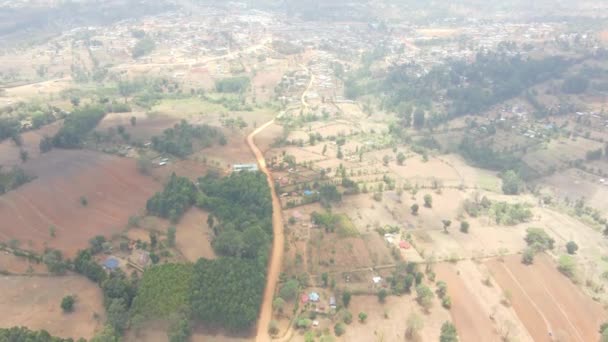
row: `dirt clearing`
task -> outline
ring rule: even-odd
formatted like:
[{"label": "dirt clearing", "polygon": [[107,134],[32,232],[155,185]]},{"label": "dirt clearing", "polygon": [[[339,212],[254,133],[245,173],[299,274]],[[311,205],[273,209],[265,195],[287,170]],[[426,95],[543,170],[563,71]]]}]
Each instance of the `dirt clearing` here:
[{"label": "dirt clearing", "polygon": [[[44,329],[53,335],[63,337],[70,337],[76,339],[81,337],[89,339],[93,336],[96,330],[101,329],[105,320],[104,316],[103,297],[100,289],[96,284],[81,276],[42,277],[3,276],[0,279],[0,326],[4,328],[15,326],[26,326],[32,330]],[[76,295],[77,299],[74,312],[67,314],[63,314],[60,304],[63,297],[68,295]]]},{"label": "dirt clearing", "polygon": [[176,246],[188,261],[195,262],[200,258],[213,259],[216,257],[214,252],[211,246],[212,232],[207,223],[208,213],[199,209],[193,208],[188,211],[182,218],[176,228]]}]

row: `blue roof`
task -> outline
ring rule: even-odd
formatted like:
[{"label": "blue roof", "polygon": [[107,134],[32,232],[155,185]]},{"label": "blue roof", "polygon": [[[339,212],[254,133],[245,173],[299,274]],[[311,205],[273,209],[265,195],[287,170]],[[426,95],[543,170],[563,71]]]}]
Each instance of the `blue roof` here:
[{"label": "blue roof", "polygon": [[309,299],[312,301],[318,301],[320,297],[318,293],[314,292],[311,292],[309,295]]},{"label": "blue roof", "polygon": [[104,262],[104,266],[109,269],[111,269],[111,270],[116,268],[119,266],[119,262],[117,259],[113,258],[109,258]]}]

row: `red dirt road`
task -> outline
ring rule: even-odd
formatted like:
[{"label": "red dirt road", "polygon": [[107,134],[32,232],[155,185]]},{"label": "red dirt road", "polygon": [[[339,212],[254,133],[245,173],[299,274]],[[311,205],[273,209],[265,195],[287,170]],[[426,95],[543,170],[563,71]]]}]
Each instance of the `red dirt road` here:
[{"label": "red dirt road", "polygon": [[[19,188],[0,197],[0,241],[19,240],[22,248],[43,251],[45,243],[50,247],[61,250],[68,256],[74,256],[77,250],[87,246],[90,238],[97,235],[109,236],[123,230],[130,216],[143,209],[148,198],[161,188],[161,184],[148,177],[141,175],[136,168],[136,161],[132,159],[122,158],[85,150],[54,150],[24,164],[24,168],[30,173],[38,175],[37,179]],[[80,203],[81,196],[87,197],[88,203],[86,207]],[[56,237],[50,237],[50,230],[52,226],[56,227]]]},{"label": "red dirt road", "polygon": [[281,204],[274,187],[274,181],[270,172],[267,168],[263,154],[254,142],[254,136],[275,122],[272,120],[258,128],[247,137],[247,143],[254,154],[260,169],[266,175],[272,198],[273,208],[272,220],[273,222],[273,240],[271,258],[270,256],[267,274],[267,280],[257,326],[256,341],[270,341],[271,339],[268,333],[268,328],[272,315],[272,302],[279,276],[283,257],[284,239],[284,231]]},{"label": "red dirt road", "polygon": [[453,321],[457,328],[459,337],[461,341],[499,341],[500,337],[493,328],[494,324],[489,317],[489,313],[485,312],[476,295],[470,291],[462,279],[457,273],[454,265],[442,263],[435,266],[435,271],[437,275],[437,280],[445,281],[447,285],[449,295],[452,301],[450,312]]},{"label": "red dirt road", "polygon": [[504,263],[497,260],[493,260],[486,263],[498,283],[502,289],[511,293],[511,303],[517,314],[535,341],[576,341],[583,342],[599,340],[598,328],[600,324],[608,318],[606,311],[597,303],[587,296],[568,279],[557,271],[556,266],[547,255],[540,255],[536,257],[533,265],[527,266],[522,264],[520,256],[516,255],[506,258]]}]

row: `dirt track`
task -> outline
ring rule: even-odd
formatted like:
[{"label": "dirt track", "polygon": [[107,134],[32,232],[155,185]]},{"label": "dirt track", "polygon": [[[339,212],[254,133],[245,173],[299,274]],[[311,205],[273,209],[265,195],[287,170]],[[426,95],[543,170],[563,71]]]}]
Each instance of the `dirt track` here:
[{"label": "dirt track", "polygon": [[247,137],[247,142],[251,150],[254,154],[260,170],[266,175],[271,192],[273,207],[273,239],[272,254],[269,262],[267,276],[267,282],[264,293],[258,322],[257,326],[256,341],[270,341],[271,339],[268,333],[268,328],[272,315],[272,302],[281,267],[283,256],[284,236],[284,232],[281,207],[280,201],[276,193],[274,186],[274,181],[270,172],[267,168],[263,154],[254,142],[254,137],[259,133],[274,123],[274,119],[258,128]]}]

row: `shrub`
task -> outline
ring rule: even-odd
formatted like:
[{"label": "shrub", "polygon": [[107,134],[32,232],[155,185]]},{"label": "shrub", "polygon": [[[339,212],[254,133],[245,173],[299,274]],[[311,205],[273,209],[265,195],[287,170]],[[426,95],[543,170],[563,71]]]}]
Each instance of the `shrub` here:
[{"label": "shrub", "polygon": [[339,337],[345,333],[345,328],[343,323],[337,323],[334,327],[334,331],[335,335]]},{"label": "shrub", "polygon": [[578,246],[574,241],[569,241],[566,245],[566,247],[568,254],[575,254],[579,247]]},{"label": "shrub", "polygon": [[75,297],[71,295],[68,295],[63,298],[61,302],[61,307],[63,311],[63,312],[68,313],[74,311]]},{"label": "shrub", "polygon": [[468,233],[469,232],[470,224],[466,221],[462,221],[460,227],[460,231],[464,233]]}]

